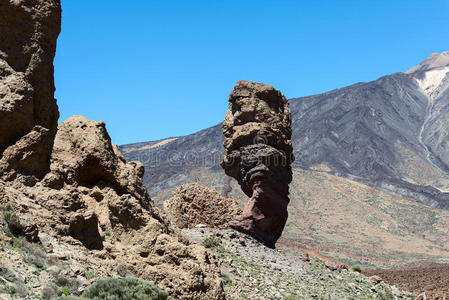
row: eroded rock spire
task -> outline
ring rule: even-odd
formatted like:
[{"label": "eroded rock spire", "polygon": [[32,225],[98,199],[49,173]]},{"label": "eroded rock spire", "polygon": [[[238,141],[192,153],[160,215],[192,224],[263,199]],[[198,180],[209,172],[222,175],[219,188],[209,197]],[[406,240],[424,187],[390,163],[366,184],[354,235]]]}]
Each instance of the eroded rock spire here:
[{"label": "eroded rock spire", "polygon": [[291,114],[287,99],[283,96],[281,92],[266,84],[244,81],[238,81],[229,97],[229,108],[223,123],[224,145],[226,151],[221,164],[227,175],[231,176],[238,181],[242,189],[250,198],[244,209],[243,213],[230,222],[230,226],[235,229],[248,234],[263,242],[268,246],[273,247],[283,231],[288,215],[287,211],[289,187],[292,177],[291,164],[294,159],[292,152],[291,135]]}]

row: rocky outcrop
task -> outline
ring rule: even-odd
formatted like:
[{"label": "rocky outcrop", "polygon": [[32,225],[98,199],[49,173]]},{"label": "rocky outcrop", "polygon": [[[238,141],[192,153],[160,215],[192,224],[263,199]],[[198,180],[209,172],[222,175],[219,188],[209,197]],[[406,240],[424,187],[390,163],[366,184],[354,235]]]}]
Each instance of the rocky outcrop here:
[{"label": "rocky outcrop", "polygon": [[[41,178],[48,171],[50,154],[52,141],[56,131],[59,114],[54,95],[53,63],[56,47],[56,41],[60,31],[61,13],[60,3],[56,0],[32,1],[16,0],[18,1],[3,1],[0,5],[0,159],[0,177],[10,180],[20,175]],[[8,151],[9,147],[17,147],[16,142],[20,142],[20,148]],[[21,153],[13,155],[12,151]],[[23,166],[30,165],[29,169]]]},{"label": "rocky outcrop", "polygon": [[[125,273],[153,281],[169,292],[174,299],[190,300],[197,299],[225,299],[217,261],[206,249],[189,244],[187,239],[163,219],[151,200],[142,182],[144,171],[143,164],[136,162],[126,162],[116,145],[112,144],[103,122],[95,122],[79,116],[74,116],[57,126],[58,110],[54,96],[53,63],[57,37],[60,31],[61,11],[59,0],[12,0],[0,2],[0,209],[8,209],[0,218],[7,221],[10,233],[23,236],[31,242],[41,241],[46,253],[55,259],[68,260],[69,256],[71,264],[97,270],[96,277],[116,277]],[[82,292],[82,286],[75,294]]]},{"label": "rocky outcrop", "polygon": [[49,156],[49,151],[52,147],[54,137],[47,128],[37,125],[28,133],[19,139],[16,143],[11,145],[4,151],[0,161],[0,177],[6,180],[13,180],[18,177],[21,180],[28,185],[33,185],[38,179],[43,177],[48,172],[49,164],[48,158]]},{"label": "rocky outcrop", "polygon": [[291,138],[291,113],[287,100],[280,92],[269,85],[254,82],[238,81],[229,98],[229,108],[223,123],[224,145],[226,151],[221,164],[227,175],[231,176],[237,180],[245,194],[251,198],[245,207],[242,214],[230,222],[231,227],[240,231],[247,233],[268,245],[273,247],[282,232],[288,216],[287,210],[289,190],[288,186],[292,179],[292,173],[290,165],[293,161]]},{"label": "rocky outcrop", "polygon": [[143,185],[142,180],[144,173],[144,166],[139,162],[133,162],[127,163],[121,154],[116,145],[112,144],[104,122],[95,122],[87,119],[81,116],[73,116],[59,125],[51,157],[51,173],[44,180],[47,184],[57,186],[62,184],[79,185],[90,187],[100,181],[110,184],[120,195],[125,194],[129,194],[141,200],[142,204],[149,202],[149,197]]},{"label": "rocky outcrop", "polygon": [[220,196],[217,192],[201,186],[195,183],[183,185],[177,188],[170,199],[164,202],[164,208],[168,215],[171,222],[179,228],[193,228],[200,224],[206,225],[211,228],[227,228],[228,222],[241,212],[240,208],[233,200]]},{"label": "rocky outcrop", "polygon": [[[191,246],[163,220],[151,200],[142,183],[144,172],[143,166],[137,162],[127,163],[111,140],[106,130],[104,122],[96,122],[80,116],[74,116],[59,125],[51,158],[51,172],[36,186],[53,189],[50,193],[41,195],[57,201],[49,201],[44,204],[49,210],[58,211],[59,219],[55,220],[55,224],[65,224],[56,228],[56,234],[72,237],[89,249],[106,250],[106,257],[114,258],[117,265],[125,265],[134,275],[154,281],[179,299],[222,299],[224,295],[220,283],[218,268],[214,259],[197,247]],[[55,187],[61,190],[54,191]]]},{"label": "rocky outcrop", "polygon": [[[7,184],[0,181],[0,206],[10,206],[15,215],[20,216],[20,220],[31,220],[27,222],[14,222],[25,226],[17,226],[17,232],[32,240],[37,232],[50,236],[69,249],[64,251],[75,257],[89,249],[90,253],[87,257],[80,257],[79,262],[108,273],[113,277],[119,272],[117,267],[131,274],[154,282],[164,288],[176,299],[225,299],[217,260],[203,248],[192,245],[163,219],[143,187],[142,181],[143,171],[141,164],[132,162],[127,163],[111,142],[103,122],[95,122],[82,117],[75,116],[60,124],[54,143],[54,148],[51,158],[51,172],[46,175],[43,180],[27,187],[19,179]],[[34,228],[26,224],[35,224]]]}]

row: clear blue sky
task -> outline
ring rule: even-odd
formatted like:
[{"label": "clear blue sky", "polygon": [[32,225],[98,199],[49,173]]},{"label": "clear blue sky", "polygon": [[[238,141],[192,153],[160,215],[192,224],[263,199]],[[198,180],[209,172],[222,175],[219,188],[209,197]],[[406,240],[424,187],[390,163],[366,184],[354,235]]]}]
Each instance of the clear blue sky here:
[{"label": "clear blue sky", "polygon": [[223,121],[229,93],[238,79],[265,82],[273,85],[290,98],[316,94],[362,81],[369,81],[390,73],[404,71],[423,60],[432,53],[449,50],[449,0],[326,0],[300,1],[228,0],[224,1],[138,0],[129,1],[117,0],[62,0],[63,9],[62,32],[59,38],[55,63],[56,91],[62,121],[75,114],[80,114],[95,120],[104,120],[114,143],[120,144],[152,140],[192,133]]}]

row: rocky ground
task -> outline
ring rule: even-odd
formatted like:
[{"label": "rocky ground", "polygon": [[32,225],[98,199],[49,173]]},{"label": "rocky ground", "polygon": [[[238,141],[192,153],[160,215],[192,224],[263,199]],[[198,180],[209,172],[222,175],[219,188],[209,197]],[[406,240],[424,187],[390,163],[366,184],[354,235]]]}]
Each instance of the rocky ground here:
[{"label": "rocky ground", "polygon": [[[220,264],[222,284],[229,299],[241,300],[248,299],[271,299],[284,300],[307,299],[416,299],[414,295],[404,292],[379,280],[379,278],[369,278],[357,272],[345,269],[345,266],[337,266],[311,256],[285,248],[271,249],[264,246],[252,238],[230,229],[214,229],[204,228],[183,229],[184,234],[197,246],[208,248],[213,254],[210,259],[218,260]],[[80,294],[84,289],[99,278],[110,277],[122,277],[132,275],[124,265],[100,265],[95,263],[96,258],[88,251],[75,251],[63,242],[43,233],[38,234],[42,243],[30,243],[25,238],[9,237],[2,231],[0,246],[0,299],[53,299],[60,296]]]},{"label": "rocky ground", "polygon": [[387,282],[394,282],[399,286],[403,288],[414,292],[421,295],[422,299],[424,299],[424,294],[426,299],[449,299],[449,267],[447,264],[429,263],[424,263],[414,267],[408,268],[387,270],[381,269],[373,269],[364,271],[363,273],[369,276],[376,275],[380,276]]},{"label": "rocky ground", "polygon": [[300,252],[295,252],[286,248],[271,249],[264,246],[250,237],[230,229],[198,228],[184,229],[183,232],[195,243],[200,244],[211,249],[218,258],[221,264],[222,277],[226,293],[233,299],[239,300],[248,299],[278,299],[283,300],[292,299],[415,299],[414,295],[402,291],[375,278],[369,278],[357,272],[345,269],[345,266],[339,266],[328,263]]},{"label": "rocky ground", "polygon": [[84,289],[98,278],[111,276],[115,272],[111,268],[111,271],[106,273],[93,265],[87,256],[83,257],[83,263],[77,260],[83,256],[83,253],[77,253],[72,251],[56,240],[49,236],[41,234],[42,244],[38,244],[30,243],[23,238],[4,238],[0,244],[0,299],[53,299],[63,295],[80,294]]}]

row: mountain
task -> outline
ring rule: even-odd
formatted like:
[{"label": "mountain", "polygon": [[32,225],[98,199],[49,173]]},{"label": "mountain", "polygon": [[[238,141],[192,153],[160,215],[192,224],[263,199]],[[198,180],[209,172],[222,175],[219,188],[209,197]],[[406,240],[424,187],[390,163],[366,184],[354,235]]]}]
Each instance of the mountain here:
[{"label": "mountain", "polygon": [[[293,122],[293,135],[292,139],[296,160],[293,167],[311,170],[320,170],[339,176],[343,176],[435,208],[449,209],[449,126],[447,121],[449,116],[449,51],[439,54],[433,54],[423,62],[404,73],[396,73],[368,83],[359,83],[319,95],[290,99]],[[187,181],[191,171],[199,167],[208,169],[212,172],[222,172],[219,163],[223,153],[221,124],[187,136],[151,142],[120,146],[127,160],[138,160],[143,162],[146,168],[145,184],[158,203],[167,197],[165,191]],[[222,193],[228,194],[232,187],[224,180]]]},{"label": "mountain", "polygon": [[449,133],[448,129],[449,95],[449,51],[441,54],[434,54],[422,63],[406,72],[389,75],[372,82],[357,84],[316,96],[292,99],[291,104],[293,116],[293,139],[297,167],[309,169],[319,165],[321,169],[336,175],[350,178],[436,208],[449,209],[449,180]]},{"label": "mountain", "polygon": [[[281,242],[292,246],[313,248],[342,261],[383,266],[411,263],[418,260],[449,261],[447,242],[449,226],[446,221],[449,207],[449,87],[449,51],[433,55],[407,72],[388,75],[371,82],[361,83],[313,96],[289,99],[292,112],[292,142],[296,159],[293,165],[293,181],[290,185],[291,201],[289,208],[290,217]],[[127,160],[140,160],[146,167],[144,182],[158,207],[169,197],[175,187],[186,182],[196,182],[218,191],[224,196],[235,199],[242,205],[247,199],[236,182],[225,175],[219,164],[223,153],[221,124],[190,135],[152,142],[127,145],[119,147]]]}]

